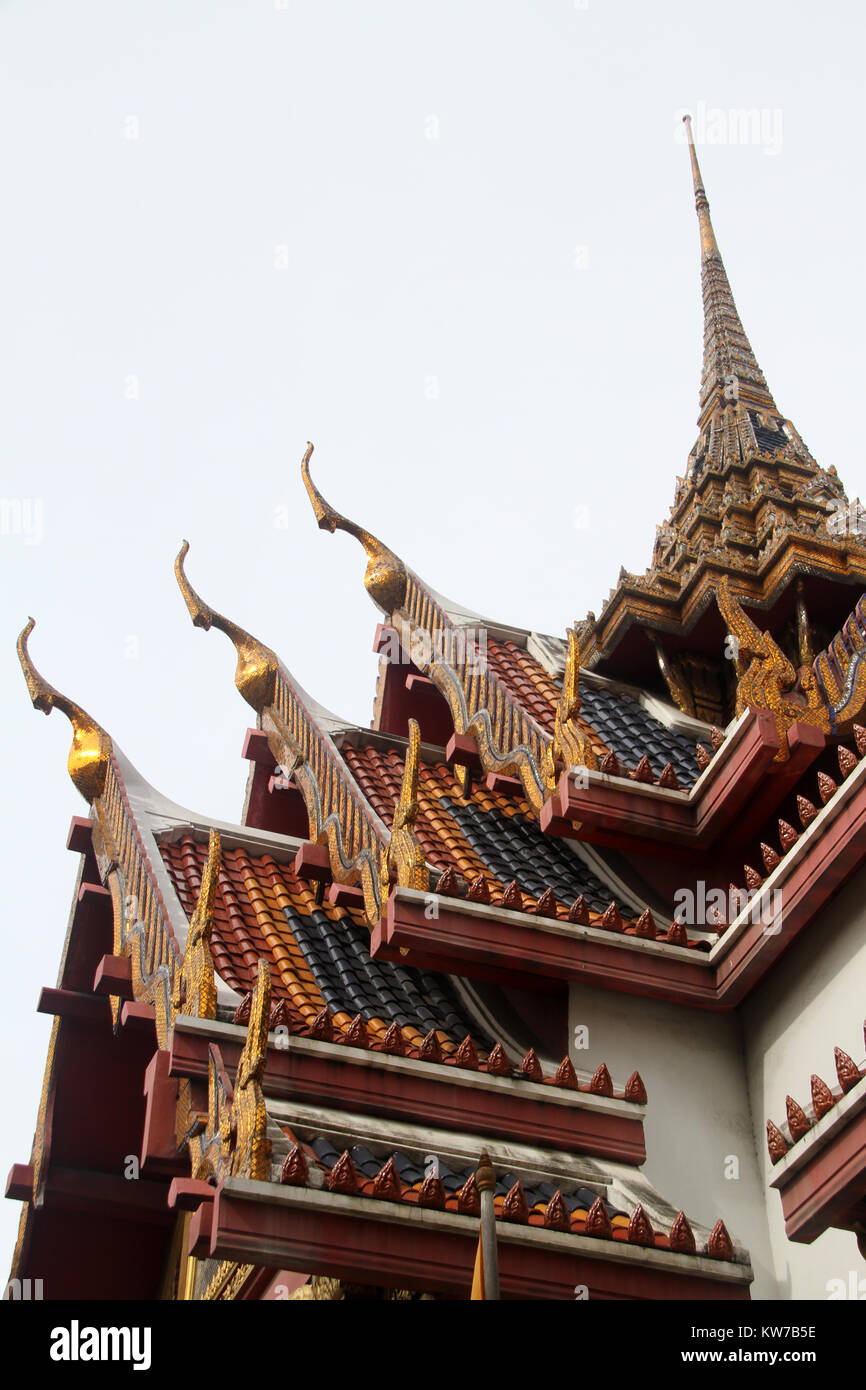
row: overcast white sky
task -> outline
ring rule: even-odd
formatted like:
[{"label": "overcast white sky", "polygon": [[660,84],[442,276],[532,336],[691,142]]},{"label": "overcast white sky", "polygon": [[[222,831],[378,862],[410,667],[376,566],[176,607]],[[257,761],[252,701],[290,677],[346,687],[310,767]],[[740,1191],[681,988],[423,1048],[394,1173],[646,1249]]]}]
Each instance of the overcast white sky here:
[{"label": "overcast white sky", "polygon": [[[861,431],[863,379],[863,9],[852,1],[734,0],[710,8],[685,0],[435,0],[245,0],[8,0],[0,5],[0,185],[2,189],[2,499],[2,531],[3,868],[2,1169],[29,1158],[50,1022],[34,1013],[40,986],[55,982],[77,864],[63,848],[70,817],[85,810],[65,771],[70,726],[32,711],[13,647],[28,613],[38,619],[30,649],[41,672],[100,721],[148,780],[173,799],[219,818],[239,818],[246,767],[239,755],[251,712],[233,687],[234,653],[224,637],[193,630],[171,571],[181,538],[191,539],[188,573],[203,597],[269,643],[318,700],[363,725],[372,716],[375,611],[362,586],[362,553],[351,539],[317,531],[297,471],[307,438],[315,442],[314,474],[328,500],[389,542],[435,589],[494,618],[554,634],[601,603],[622,565],[642,572],[695,436],[702,332],[698,237],[686,150],[675,138],[681,109],[692,110],[714,222],[743,321],[777,400],[822,463],[836,465],[851,495],[866,495]],[[708,143],[738,109],[764,113],[757,140]],[[3,1247],[11,1250],[20,1207],[2,1203]]]}]

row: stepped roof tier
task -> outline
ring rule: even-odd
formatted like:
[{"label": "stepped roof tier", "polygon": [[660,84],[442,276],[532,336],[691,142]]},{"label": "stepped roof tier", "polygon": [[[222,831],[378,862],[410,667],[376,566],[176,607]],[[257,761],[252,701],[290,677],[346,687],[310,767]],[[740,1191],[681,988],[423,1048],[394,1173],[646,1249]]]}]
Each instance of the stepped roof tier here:
[{"label": "stepped roof tier", "polygon": [[[352,535],[366,554],[365,585],[381,616],[373,640],[380,659],[371,728],[362,728],[319,706],[270,647],[204,602],[188,577],[185,541],[174,568],[193,625],[223,632],[236,651],[235,685],[256,716],[242,743],[250,773],[239,823],[221,823],[171,802],[147,783],[100,725],[40,677],[29,652],[32,619],[19,636],[18,655],[35,708],[63,711],[74,729],[68,769],[89,810],[69,832],[81,863],[58,982],[38,1004],[54,1021],[32,1157],[13,1169],[7,1194],[24,1203],[12,1278],[45,1278],[52,1297],[238,1298],[467,1297],[478,1236],[482,1166],[490,1162],[503,1297],[747,1298],[757,1268],[771,1264],[768,1208],[748,1135],[761,1060],[749,1055],[741,1030],[765,1025],[774,984],[818,947],[813,927],[863,866],[866,816],[866,549],[860,534],[830,525],[847,499],[835,474],[821,470],[776,407],[735,310],[690,136],[702,256],[705,338],[699,437],[645,579],[624,576],[601,614],[557,637],[509,627],[441,597],[371,532],[337,512],[313,481],[309,444],[300,471],[318,526]],[[798,1211],[823,1182],[829,1198],[792,1232],[801,1241],[862,1222],[863,1165],[846,1173],[842,1207],[820,1154],[859,1123],[860,1070],[846,1057],[841,1097],[818,1088],[814,1121],[770,1128],[770,1153]],[[701,1173],[736,1143],[746,1180],[715,1185]],[[669,1202],[682,1184],[701,1203],[701,1220]],[[687,1160],[665,1147],[679,1125]],[[797,1147],[811,1145],[819,1161],[801,1164]],[[131,1154],[143,1181],[123,1178]]]}]

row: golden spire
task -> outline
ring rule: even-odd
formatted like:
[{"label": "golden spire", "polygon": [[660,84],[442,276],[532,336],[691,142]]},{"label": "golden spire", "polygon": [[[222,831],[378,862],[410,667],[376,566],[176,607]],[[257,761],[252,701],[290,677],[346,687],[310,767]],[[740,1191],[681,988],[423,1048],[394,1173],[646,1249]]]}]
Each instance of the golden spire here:
[{"label": "golden spire", "polygon": [[402,561],[373,535],[334,510],[324,499],[311,478],[309,464],[314,448],[309,441],[301,466],[302,475],[319,527],[332,533],[339,528],[358,539],[367,554],[368,560],[364,582],[369,594],[388,616],[401,607],[405,596],[407,572]]},{"label": "golden spire", "polygon": [[233,622],[205,605],[190,584],[185,574],[184,561],[190,546],[185,539],[175,562],[176,578],[195,626],[208,630],[212,626],[224,632],[234,644],[238,654],[235,682],[239,691],[258,713],[273,700],[276,673],[279,665],[278,659],[273,652]]},{"label": "golden spire", "polygon": [[692,135],[691,119],[687,114],[684,118],[694,185],[696,209],[700,228],[702,287],[704,310],[704,351],[699,424],[704,430],[711,416],[739,404],[776,415],[778,410],[754,354],[738,314],[711,222],[710,212]]},{"label": "golden spire", "polygon": [[88,802],[94,801],[102,794],[112,746],[109,736],[81,707],[61,694],[42,678],[33,665],[28,649],[28,640],[36,621],[31,617],[17,639],[17,652],[33,705],[47,715],[56,707],[66,715],[73,727],[73,741],[68,760],[69,773],[78,790]]}]

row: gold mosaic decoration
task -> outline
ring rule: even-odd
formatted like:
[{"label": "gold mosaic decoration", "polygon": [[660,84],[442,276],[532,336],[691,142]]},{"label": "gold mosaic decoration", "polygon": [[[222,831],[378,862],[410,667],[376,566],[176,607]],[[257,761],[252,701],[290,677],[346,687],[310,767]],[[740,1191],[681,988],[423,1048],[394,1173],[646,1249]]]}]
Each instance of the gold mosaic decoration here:
[{"label": "gold mosaic decoration", "polygon": [[194,1180],[222,1179],[228,1175],[267,1182],[271,1175],[271,1143],[267,1136],[267,1115],[261,1081],[267,1059],[267,1045],[271,995],[270,971],[266,961],[260,957],[250,1008],[250,1014],[244,1046],[238,1065],[234,1088],[225,1068],[219,1046],[209,1046],[208,1083],[208,1111],[205,1123],[192,1112],[186,1119],[192,1176]]},{"label": "gold mosaic decoration", "polygon": [[761,631],[747,615],[731,591],[728,579],[725,575],[719,582],[716,590],[719,609],[736,644],[736,665],[738,676],[736,712],[739,717],[749,707],[767,710],[774,715],[781,745],[775,761],[786,761],[788,756],[787,731],[796,720],[818,727],[827,734],[830,730],[829,715],[811,667],[801,667],[797,671],[769,633]]},{"label": "gold mosaic decoration", "polygon": [[547,750],[544,764],[545,780],[549,790],[554,787],[561,772],[575,766],[594,768],[598,766],[598,760],[586,730],[580,719],[579,673],[580,665],[579,645],[576,632],[573,628],[568,631],[568,646],[565,671],[556,718],[553,741]]},{"label": "gold mosaic decoration", "polygon": [[340,515],[324,500],[310,478],[309,463],[313,445],[309,445],[302,464],[302,474],[319,526],[330,531],[343,530],[359,539],[368,556],[365,586],[397,631],[404,649],[442,693],[451,711],[455,732],[475,737],[483,770],[519,778],[530,806],[539,811],[546,797],[546,781],[542,770],[551,740],[546,731],[534,720],[486,664],[481,655],[453,623],[425,586],[390,550],[368,532]]},{"label": "gold mosaic decoration", "polygon": [[109,736],[81,707],[60,693],[43,678],[34,667],[28,651],[28,640],[36,621],[31,617],[17,639],[17,652],[34,707],[47,715],[56,707],[69,718],[73,731],[73,740],[68,759],[69,774],[82,796],[89,802],[100,796],[104,783],[112,746]]},{"label": "gold mosaic decoration", "polygon": [[213,926],[213,912],[220,865],[221,845],[218,831],[210,829],[208,851],[197,902],[191,919],[181,968],[172,998],[172,1019],[179,1012],[199,1018],[214,1019],[216,1015],[217,995],[214,963],[210,945],[210,937]]},{"label": "gold mosaic decoration", "polygon": [[[234,623],[209,609],[190,586],[182,564],[189,548],[185,541],[175,565],[178,582],[195,624],[207,628],[213,626],[226,633],[238,651],[237,686],[258,713],[260,726],[268,736],[274,760],[291,774],[302,795],[308,816],[310,841],[327,846],[334,880],[341,883],[359,884],[363,892],[365,912],[370,927],[378,923],[387,893],[382,891],[381,874],[389,852],[390,833],[356,783],[329,734],[316,717],[304,692],[296,685],[272,651]],[[381,576],[387,566],[382,552],[376,549],[372,538],[358,528],[355,532],[369,548],[374,572]]]},{"label": "gold mosaic decoration", "polygon": [[274,684],[279,662],[274,653],[239,626],[205,605],[190,584],[185,573],[184,562],[190,546],[185,539],[175,562],[175,574],[194,625],[207,631],[213,626],[227,635],[234,645],[238,656],[235,680],[238,690],[257,712],[273,701]]}]

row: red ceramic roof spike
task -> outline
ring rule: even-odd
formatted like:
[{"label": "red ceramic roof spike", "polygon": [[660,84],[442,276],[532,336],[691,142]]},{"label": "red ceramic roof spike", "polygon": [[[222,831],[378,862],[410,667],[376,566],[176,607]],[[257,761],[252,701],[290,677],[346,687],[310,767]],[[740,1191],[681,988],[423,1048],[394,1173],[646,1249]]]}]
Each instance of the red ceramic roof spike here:
[{"label": "red ceramic roof spike", "polygon": [[382,1052],[391,1055],[404,1056],[406,1052],[406,1046],[400,1029],[396,1022],[391,1022],[381,1042],[380,1047]]},{"label": "red ceramic roof spike", "polygon": [[788,1125],[792,1141],[796,1143],[811,1128],[811,1124],[801,1106],[791,1096],[786,1096],[786,1109]]},{"label": "red ceramic roof spike", "polygon": [[333,1040],[333,1026],[330,1013],[326,1007],[317,1014],[309,1028],[309,1036],[320,1040],[329,1042]]},{"label": "red ceramic roof spike", "polygon": [[590,1081],[589,1088],[592,1093],[610,1097],[613,1097],[613,1083],[608,1068],[603,1062],[597,1069]]},{"label": "red ceramic roof spike", "polygon": [[479,1059],[477,1051],[470,1036],[468,1034],[460,1044],[454,1056],[455,1064],[464,1069],[479,1070]]},{"label": "red ceramic roof spike", "polygon": [[556,896],[550,887],[542,893],[537,902],[534,909],[535,914],[541,916],[556,918],[558,914],[558,908]]},{"label": "red ceramic roof spike", "polygon": [[344,1035],[344,1040],[346,1044],[362,1048],[369,1048],[369,1038],[366,1027],[360,1013],[355,1016]]},{"label": "red ceramic roof spike", "polygon": [[859,761],[856,755],[845,746],[840,744],[837,748],[837,754],[840,770],[843,778],[848,777],[854,770],[857,766]]},{"label": "red ceramic roof spike", "polygon": [[523,911],[523,896],[517,884],[516,880],[512,880],[503,891],[500,902],[498,905],[509,910],[519,911]]},{"label": "red ceramic roof spike", "polygon": [[309,1169],[305,1154],[299,1145],[295,1144],[288,1154],[282,1166],[280,1180],[283,1185],[302,1186],[307,1183],[309,1176]]},{"label": "red ceramic roof spike", "polygon": [[672,765],[669,761],[663,769],[659,777],[659,786],[671,789],[679,789],[679,784],[674,770]]},{"label": "red ceramic roof spike", "polygon": [[684,923],[676,919],[674,919],[666,934],[661,938],[665,943],[681,946],[688,946],[688,941],[687,932]]},{"label": "red ceramic roof spike", "polygon": [[627,1243],[648,1247],[655,1246],[655,1235],[650,1221],[642,1206],[639,1202],[635,1208],[628,1225],[627,1232]]},{"label": "red ceramic roof spike", "polygon": [[468,901],[483,903],[488,904],[491,899],[490,890],[486,880],[483,875],[479,874],[471,883],[466,895]]},{"label": "red ceramic roof spike", "polygon": [[579,1083],[575,1069],[569,1057],[567,1055],[558,1067],[553,1079],[553,1084],[573,1090],[580,1090]]},{"label": "red ceramic roof spike", "polygon": [[545,1207],[543,1222],[544,1228],[564,1231],[570,1230],[570,1216],[561,1193],[558,1189]]},{"label": "red ceramic roof spike", "polygon": [[575,899],[570,908],[568,914],[568,921],[574,924],[583,925],[589,925],[590,921],[589,910],[584,895],[582,894]]},{"label": "red ceramic roof spike", "polygon": [[723,731],[716,726],[712,726],[710,732],[710,739],[714,751],[718,751],[722,746],[725,740],[725,735]]},{"label": "red ceramic roof spike", "polygon": [[330,1191],[351,1195],[358,1194],[358,1180],[357,1173],[348,1150],[345,1150],[327,1176],[327,1184]]},{"label": "red ceramic roof spike", "polygon": [[604,757],[601,762],[600,769],[602,773],[613,776],[622,776],[621,766],[615,752],[611,750]]},{"label": "red ceramic roof spike", "polygon": [[597,1196],[588,1211],[585,1226],[585,1234],[592,1237],[607,1239],[612,1239],[612,1229],[610,1217],[606,1207],[601,1197]]},{"label": "red ceramic roof spike", "polygon": [[696,745],[695,756],[697,765],[699,772],[703,772],[709,764],[712,758],[712,754],[703,743],[698,742]]},{"label": "red ceramic roof spike", "polygon": [[838,789],[837,783],[827,774],[820,771],[817,775],[817,780],[819,793],[822,803],[826,805]]},{"label": "red ceramic roof spike", "polygon": [[778,865],[781,861],[779,854],[768,844],[761,842],[760,847],[763,861],[768,874],[772,872]]},{"label": "red ceramic roof spike", "polygon": [[233,1023],[244,1025],[249,1022],[252,996],[251,993],[246,993],[234,1012],[233,1019]]},{"label": "red ceramic roof spike", "polygon": [[533,1081],[543,1081],[543,1071],[534,1049],[530,1048],[521,1062],[519,1070],[526,1076]]},{"label": "red ceramic roof spike", "polygon": [[779,819],[778,826],[780,843],[783,851],[786,852],[792,847],[799,837],[795,829],[786,821]]},{"label": "red ceramic roof spike", "polygon": [[696,1250],[695,1238],[691,1227],[683,1211],[680,1209],[672,1225],[669,1236],[669,1248],[678,1253],[694,1254]]},{"label": "red ceramic roof spike", "polygon": [[763,883],[763,877],[752,867],[747,864],[744,867],[744,873],[746,888],[750,890],[754,890],[760,887]]},{"label": "red ceramic roof spike", "polygon": [[767,1140],[769,1155],[774,1165],[785,1155],[789,1147],[781,1131],[772,1121],[767,1120]]},{"label": "red ceramic roof spike", "polygon": [[861,757],[866,755],[866,728],[860,725],[855,723],[852,730],[855,741],[855,745],[858,753]]},{"label": "red ceramic roof spike", "polygon": [[818,1075],[812,1073],[811,1080],[811,1093],[816,1119],[820,1118],[835,1106],[835,1099],[830,1089]]},{"label": "red ceramic roof spike", "polygon": [[633,780],[643,783],[654,783],[654,776],[650,762],[647,755],[643,755],[635,768],[630,775]]},{"label": "red ceramic roof spike", "polygon": [[638,1071],[634,1071],[629,1078],[626,1084],[624,1092],[624,1098],[629,1101],[643,1105],[647,1104],[647,1094],[645,1086]]},{"label": "red ceramic roof spike", "polygon": [[477,1186],[475,1175],[473,1172],[457,1194],[457,1209],[459,1214],[478,1217],[480,1213],[480,1193]]},{"label": "red ceramic roof spike", "polygon": [[459,896],[459,883],[458,878],[453,866],[449,866],[441,875],[436,883],[435,892],[440,895],[445,896],[455,897]]},{"label": "red ceramic roof spike", "polygon": [[293,1020],[293,1015],[288,1003],[285,999],[279,999],[273,1003],[270,1010],[269,1025],[269,1029],[274,1029],[278,1027],[284,1027],[289,1028]]},{"label": "red ceramic roof spike", "polygon": [[634,931],[635,936],[655,940],[657,930],[651,910],[647,907],[641,914],[636,923]]},{"label": "red ceramic roof spike", "polygon": [[443,1059],[443,1052],[435,1030],[431,1029],[422,1041],[419,1047],[418,1054],[420,1060],[428,1062],[441,1063]]},{"label": "red ceramic roof spike", "polygon": [[719,1219],[714,1226],[709,1238],[707,1252],[710,1257],[721,1260],[732,1261],[734,1252],[732,1241],[723,1221]]},{"label": "red ceramic roof spike", "polygon": [[624,932],[624,927],[623,920],[616,902],[612,901],[602,914],[597,924],[602,929],[618,932]]},{"label": "red ceramic roof spike", "polygon": [[511,1064],[501,1043],[497,1042],[488,1055],[486,1069],[489,1074],[498,1075],[509,1075],[511,1071]]},{"label": "red ceramic roof spike", "polygon": [[807,799],[801,795],[797,795],[797,804],[799,817],[805,830],[808,827],[818,814],[816,807]]},{"label": "red ceramic roof spike", "polygon": [[394,1201],[402,1201],[402,1187],[399,1176],[393,1157],[389,1157],[377,1174],[373,1182],[372,1196],[381,1200]]},{"label": "red ceramic roof spike", "polygon": [[529,1210],[527,1200],[521,1184],[518,1179],[505,1196],[500,1213],[500,1218],[505,1221],[523,1224],[527,1224],[529,1217]]},{"label": "red ceramic roof spike", "polygon": [[861,1073],[851,1057],[840,1048],[834,1047],[834,1053],[837,1076],[843,1092],[847,1093],[860,1079]]},{"label": "red ceramic roof spike", "polygon": [[418,1192],[418,1206],[441,1210],[446,1210],[446,1193],[441,1179],[435,1172],[431,1172],[425,1178]]}]

